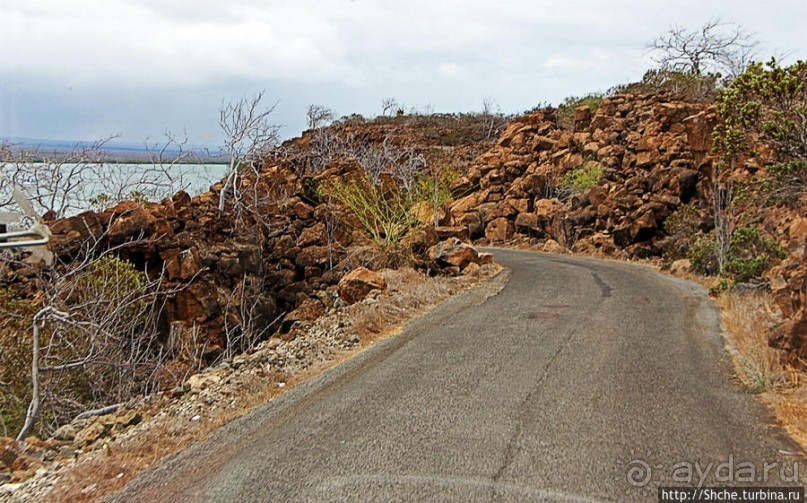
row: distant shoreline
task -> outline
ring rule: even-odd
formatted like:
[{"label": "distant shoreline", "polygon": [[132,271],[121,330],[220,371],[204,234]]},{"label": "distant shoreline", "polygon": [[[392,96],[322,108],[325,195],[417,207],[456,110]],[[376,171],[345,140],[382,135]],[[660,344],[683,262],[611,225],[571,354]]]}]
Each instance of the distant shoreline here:
[{"label": "distant shoreline", "polygon": [[194,158],[181,161],[179,164],[222,164],[227,162],[218,147],[200,146],[192,146],[180,149],[172,146],[164,149],[158,144],[152,148],[146,143],[141,144],[135,143],[110,141],[99,146],[98,141],[62,140],[40,139],[16,137],[0,138],[0,145],[5,145],[13,152],[33,150],[33,158],[43,158],[49,155],[57,157],[66,156],[81,150],[91,149],[109,156],[104,162],[124,164],[143,164],[154,163],[151,155],[158,152],[169,161],[181,154],[189,154]]}]

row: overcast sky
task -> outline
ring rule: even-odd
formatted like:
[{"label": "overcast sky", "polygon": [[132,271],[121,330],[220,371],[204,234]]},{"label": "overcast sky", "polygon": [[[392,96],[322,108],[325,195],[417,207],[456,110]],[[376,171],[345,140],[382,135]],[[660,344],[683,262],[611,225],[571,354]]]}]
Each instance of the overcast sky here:
[{"label": "overcast sky", "polygon": [[305,107],[312,102],[333,108],[340,116],[355,112],[370,116],[379,115],[383,98],[394,97],[409,108],[450,112],[481,110],[483,98],[491,97],[505,113],[521,112],[543,102],[557,103],[565,96],[604,90],[618,83],[638,80],[652,63],[643,47],[672,25],[694,28],[715,17],[742,25],[763,42],[763,55],[788,54],[788,60],[805,59],[807,4],[804,0],[550,0],[400,0],[0,0],[0,137],[90,140],[117,133],[134,142],[160,137],[165,129],[186,130],[193,144],[217,145],[221,140],[217,124],[220,103],[265,90],[269,101],[279,100],[274,116],[287,137],[297,135],[305,124]]}]

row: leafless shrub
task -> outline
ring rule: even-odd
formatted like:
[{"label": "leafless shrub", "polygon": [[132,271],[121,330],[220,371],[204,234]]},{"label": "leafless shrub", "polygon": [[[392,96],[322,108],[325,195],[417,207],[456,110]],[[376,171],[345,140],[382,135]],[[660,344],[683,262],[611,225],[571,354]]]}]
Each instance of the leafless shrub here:
[{"label": "leafless shrub", "polygon": [[[278,229],[273,229],[276,222],[277,204],[287,198],[291,189],[281,180],[276,178],[277,173],[256,163],[251,163],[243,169],[239,183],[239,188],[233,192],[232,211],[233,220],[236,228],[250,227],[257,224],[263,232],[274,232]],[[254,236],[260,241],[261,235]]]},{"label": "leafless shrub", "polygon": [[343,158],[351,156],[354,151],[355,140],[353,136],[344,133],[335,128],[329,127],[321,127],[314,130],[310,141],[305,151],[303,152],[302,161],[298,162],[297,174],[316,173],[324,169],[327,164],[339,158]]},{"label": "leafless shrub", "polygon": [[481,114],[483,119],[484,119],[487,132],[486,137],[488,140],[495,135],[498,135],[502,126],[508,122],[504,115],[503,115],[499,106],[492,97],[487,97],[483,99],[482,105],[483,105]]},{"label": "leafless shrub", "polygon": [[270,117],[275,108],[277,103],[267,108],[262,108],[261,102],[265,93],[261,91],[252,97],[223,103],[219,110],[220,114],[219,122],[220,128],[224,134],[225,140],[223,148],[229,159],[226,178],[219,199],[219,210],[223,212],[228,197],[238,198],[239,185],[238,180],[241,169],[245,166],[251,166],[254,170],[255,165],[278,144],[280,126],[270,123]]},{"label": "leafless shrub", "polygon": [[[32,398],[25,425],[17,437],[21,439],[30,433],[38,418],[41,404],[47,403],[51,410],[50,416],[56,421],[82,408],[124,400],[137,391],[147,391],[151,386],[150,378],[160,361],[160,352],[157,346],[157,319],[160,311],[157,297],[161,280],[140,280],[144,277],[125,271],[126,281],[121,278],[121,269],[126,267],[118,258],[83,263],[49,281],[46,286],[49,294],[45,304],[32,319]],[[47,376],[43,393],[40,376]],[[91,386],[77,386],[81,381],[92,382]]]},{"label": "leafless shrub", "polygon": [[[47,432],[82,411],[124,401],[139,393],[147,393],[158,386],[158,371],[163,363],[173,356],[160,339],[160,322],[166,297],[184,288],[164,289],[162,276],[150,277],[131,263],[117,257],[117,253],[132,242],[109,248],[105,245],[105,236],[87,238],[81,252],[68,261],[58,261],[50,267],[42,267],[31,281],[36,283],[37,297],[29,300],[16,300],[10,292],[3,294],[0,309],[4,320],[16,320],[13,324],[0,323],[2,339],[13,337],[27,342],[30,361],[30,403],[18,438],[25,438],[42,418],[47,420],[39,428]],[[1,256],[7,270],[21,258],[8,251]],[[25,376],[17,374],[14,378],[18,383],[26,380]],[[17,352],[10,358],[19,359],[23,355]],[[16,359],[3,363],[17,364]]]},{"label": "leafless shrub", "polygon": [[407,192],[411,191],[417,178],[425,169],[427,165],[425,157],[413,148],[404,148],[393,145],[389,138],[385,138],[380,145],[374,145],[362,144],[354,146],[354,156],[363,169],[369,182],[374,185],[379,184],[382,173],[388,173],[394,176],[401,184]]},{"label": "leafless shrub", "polygon": [[738,213],[734,200],[735,183],[730,176],[733,171],[733,162],[728,166],[723,163],[716,163],[714,171],[712,185],[712,210],[715,229],[715,250],[719,274],[723,274],[730,255],[731,239],[737,225]]},{"label": "leafless shrub", "polygon": [[[111,136],[99,140],[89,145],[77,145],[68,153],[45,152],[40,146],[30,150],[9,148],[4,149],[5,156],[0,167],[7,178],[21,187],[29,194],[31,202],[40,214],[47,213],[59,218],[88,208],[90,196],[87,189],[99,164],[103,163],[106,159],[103,149],[106,144],[118,136]],[[10,196],[0,201],[0,207],[6,208],[13,205]]]},{"label": "leafless shrub", "polygon": [[263,308],[262,304],[264,300],[261,295],[261,285],[250,279],[245,275],[240,283],[232,292],[224,314],[226,347],[220,358],[228,359],[238,354],[246,352],[252,349],[260,342],[266,339],[267,335],[286,313],[284,312],[267,324],[261,315]]},{"label": "leafless shrub", "polygon": [[390,116],[394,115],[403,110],[402,105],[393,97],[389,97],[382,100],[382,116]]},{"label": "leafless shrub", "polygon": [[320,129],[330,124],[334,120],[335,112],[329,108],[319,105],[312,104],[308,106],[306,113],[308,128],[311,129]]},{"label": "leafless shrub", "polygon": [[694,74],[700,76],[710,73],[722,73],[724,77],[736,77],[742,73],[756,54],[759,43],[752,35],[739,26],[723,22],[718,19],[708,20],[700,29],[690,30],[675,26],[649,44],[648,49],[655,54],[654,59],[663,69]]}]

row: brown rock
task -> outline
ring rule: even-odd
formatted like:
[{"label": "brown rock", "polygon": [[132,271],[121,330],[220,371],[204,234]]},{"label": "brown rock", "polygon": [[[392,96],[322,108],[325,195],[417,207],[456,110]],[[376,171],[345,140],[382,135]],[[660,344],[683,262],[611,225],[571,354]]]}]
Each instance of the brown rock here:
[{"label": "brown rock", "polygon": [[598,112],[594,114],[590,125],[592,130],[600,129],[604,129],[612,122],[612,118],[602,113],[599,109]]},{"label": "brown rock", "polygon": [[169,305],[169,316],[171,320],[180,320],[190,322],[202,322],[217,315],[219,311],[218,297],[218,293],[215,285],[206,280],[198,279],[185,289],[179,291],[173,301]]},{"label": "brown rock", "polygon": [[297,239],[296,243],[297,247],[302,248],[314,245],[319,246],[325,245],[325,223],[320,222],[312,226],[305,228]]},{"label": "brown rock", "polygon": [[6,437],[0,437],[0,463],[1,463],[10,468],[21,453],[20,444],[14,439]]},{"label": "brown rock", "polygon": [[532,149],[536,151],[546,150],[550,150],[554,148],[556,144],[556,141],[550,138],[543,136],[536,136],[533,140],[532,145]]},{"label": "brown rock", "polygon": [[525,192],[533,196],[544,196],[547,190],[548,181],[545,175],[532,174],[523,178],[521,182],[521,189]]},{"label": "brown rock", "polygon": [[576,108],[574,112],[574,131],[582,131],[588,128],[591,122],[592,112],[590,108],[586,106],[582,106]]},{"label": "brown rock", "polygon": [[325,307],[321,301],[315,298],[309,298],[304,301],[284,318],[284,325],[288,323],[289,325],[299,321],[313,322],[325,313]]},{"label": "brown rock", "polygon": [[672,262],[670,268],[671,272],[679,274],[684,273],[688,273],[692,271],[692,265],[689,259],[679,259]]},{"label": "brown rock", "polygon": [[654,164],[658,161],[658,154],[655,152],[646,151],[642,151],[637,153],[636,158],[636,167],[641,168],[647,168]]},{"label": "brown rock", "polygon": [[699,174],[698,171],[685,168],[677,168],[673,170],[673,176],[670,185],[676,196],[684,203],[688,202],[696,193]]},{"label": "brown rock", "polygon": [[179,279],[181,272],[181,268],[179,262],[179,256],[180,250],[177,248],[170,248],[160,252],[160,257],[163,261],[166,269],[167,277],[170,279]]},{"label": "brown rock", "polygon": [[68,423],[58,428],[53,434],[53,438],[60,441],[65,441],[69,442],[74,440],[78,432],[77,428],[72,424]]},{"label": "brown rock", "polygon": [[488,224],[485,230],[485,235],[488,241],[492,243],[509,241],[514,235],[515,228],[512,222],[505,218],[497,218]]},{"label": "brown rock", "polygon": [[431,264],[438,269],[444,269],[448,267],[455,267],[461,270],[470,264],[478,260],[478,251],[472,246],[462,242],[454,237],[437,244],[429,250],[428,255]]},{"label": "brown rock", "polygon": [[557,199],[536,199],[534,203],[534,213],[540,216],[545,217],[552,217],[555,213],[559,211],[563,208],[563,204]]},{"label": "brown rock", "polygon": [[685,118],[681,121],[685,125],[685,130],[690,149],[696,152],[705,153],[711,151],[712,143],[711,132],[717,121],[716,113],[709,111],[704,111]]},{"label": "brown rock", "polygon": [[534,236],[539,236],[543,234],[543,231],[541,227],[541,221],[536,213],[521,213],[516,217],[515,224],[516,230],[521,233]]},{"label": "brown rock", "polygon": [[179,190],[181,191],[176,192],[172,198],[172,202],[175,210],[179,210],[190,205],[192,200],[189,194],[183,190]]},{"label": "brown rock", "polygon": [[107,232],[107,236],[110,241],[115,244],[119,244],[129,239],[138,237],[142,235],[150,235],[153,229],[156,218],[149,212],[141,206],[136,203],[130,202],[124,202],[109,210],[121,216],[114,219]]},{"label": "brown rock", "polygon": [[803,217],[799,217],[794,219],[793,220],[788,229],[788,239],[789,237],[788,250],[792,253],[798,253],[798,251],[804,247],[807,242],[807,218]]},{"label": "brown rock", "polygon": [[295,262],[297,265],[302,267],[311,266],[316,266],[325,265],[328,261],[328,255],[329,251],[327,246],[310,246],[300,250],[296,255]]},{"label": "brown rock", "polygon": [[198,251],[195,247],[187,250],[184,250],[178,254],[179,272],[178,278],[184,280],[190,279],[202,269],[200,256]]},{"label": "brown rock", "polygon": [[625,224],[614,228],[612,232],[614,244],[618,247],[625,248],[632,243],[632,239],[631,224]]},{"label": "brown rock", "polygon": [[487,200],[488,191],[483,190],[469,195],[457,201],[452,207],[452,211],[456,214],[461,214],[476,210],[478,206]]},{"label": "brown rock", "polygon": [[596,207],[602,204],[606,201],[608,195],[608,191],[606,187],[600,186],[595,186],[587,191],[587,198],[592,205]]},{"label": "brown rock", "polygon": [[458,223],[468,229],[470,237],[474,239],[478,238],[484,235],[484,227],[481,219],[477,213],[468,213],[459,218]]},{"label": "brown rock", "polygon": [[474,277],[478,275],[482,267],[477,263],[473,262],[469,264],[462,270],[462,274],[470,277]]},{"label": "brown rock", "polygon": [[469,228],[464,226],[442,226],[433,228],[439,241],[443,241],[452,238],[456,238],[462,241],[468,241],[470,238]]},{"label": "brown rock", "polygon": [[428,249],[440,241],[438,235],[433,226],[426,226],[413,234],[411,241],[412,250],[417,254],[425,254]]},{"label": "brown rock", "polygon": [[515,214],[529,212],[529,199],[521,198],[516,199],[507,199],[506,203],[514,210]]},{"label": "brown rock", "polygon": [[385,290],[387,286],[385,279],[379,274],[363,267],[360,267],[355,269],[342,278],[338,285],[338,291],[341,298],[349,305],[364,299],[372,290]]},{"label": "brown rock", "polygon": [[492,254],[490,253],[484,252],[480,252],[478,256],[477,262],[481,265],[493,264],[494,262],[494,258]]},{"label": "brown rock", "polygon": [[631,226],[631,237],[633,242],[640,242],[649,240],[655,235],[657,228],[656,220],[652,211],[645,211],[640,217],[635,220]]},{"label": "brown rock", "polygon": [[803,361],[807,355],[807,313],[803,312],[801,318],[794,322],[790,331],[790,338],[792,346],[793,346],[795,355]]},{"label": "brown rock", "polygon": [[771,347],[777,348],[783,350],[790,355],[789,359],[795,365],[803,367],[805,358],[807,357],[807,312],[802,311],[797,318],[785,321],[772,335],[768,342]]},{"label": "brown rock", "polygon": [[142,415],[136,411],[121,409],[115,414],[112,424],[115,431],[120,431],[138,424],[142,421]]},{"label": "brown rock", "polygon": [[108,436],[109,432],[101,422],[97,420],[90,425],[82,430],[75,436],[74,443],[77,445],[82,447],[91,445],[101,438]]}]

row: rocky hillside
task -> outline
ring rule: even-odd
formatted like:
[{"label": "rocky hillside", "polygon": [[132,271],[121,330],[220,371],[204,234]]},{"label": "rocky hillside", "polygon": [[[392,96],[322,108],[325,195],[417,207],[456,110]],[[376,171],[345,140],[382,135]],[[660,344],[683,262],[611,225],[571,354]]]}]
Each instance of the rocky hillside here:
[{"label": "rocky hillside", "polygon": [[[544,109],[518,118],[509,124],[492,149],[482,154],[453,188],[468,194],[451,205],[453,225],[466,227],[473,238],[484,243],[530,242],[551,251],[567,249],[575,253],[594,253],[621,259],[664,259],[668,264],[680,258],[675,267],[689,269],[686,250],[696,244],[692,236],[708,234],[713,228],[713,181],[718,159],[712,152],[712,131],[718,119],[715,108],[711,103],[678,99],[667,93],[649,94],[625,94],[603,99],[595,111],[586,106],[575,109],[572,129],[558,127],[558,110]],[[794,201],[747,209],[738,219],[743,224],[782,246],[763,275],[787,321],[770,342],[798,358],[807,358],[805,255],[807,228],[804,193]],[[760,170],[760,158],[749,157],[735,167],[731,179],[748,180]],[[680,230],[686,215],[690,221],[689,230]]]},{"label": "rocky hillside", "polygon": [[[386,249],[378,248],[336,204],[319,196],[318,187],[329,180],[366,179],[376,175],[378,184],[399,184],[410,171],[395,172],[396,168],[424,169],[450,161],[455,169],[464,170],[480,153],[494,145],[494,120],[472,116],[384,118],[370,122],[354,119],[309,132],[287,143],[240,176],[237,193],[221,212],[218,207],[223,182],[193,199],[182,191],[159,203],[124,202],[102,211],[90,211],[68,218],[47,222],[53,235],[49,246],[57,259],[53,271],[12,259],[3,263],[0,283],[7,294],[2,308],[25,322],[0,327],[0,383],[8,379],[5,361],[14,364],[14,389],[0,396],[0,483],[26,481],[45,465],[53,468],[97,449],[154,417],[179,416],[195,425],[225,400],[220,396],[197,402],[198,382],[218,381],[221,374],[270,392],[309,367],[323,364],[360,345],[359,332],[368,339],[408,316],[495,271],[491,257],[456,239],[451,230],[419,232],[407,239],[404,256],[410,260],[414,248],[417,263],[430,272],[464,277],[425,281],[425,270],[386,271],[386,278],[407,277],[388,289],[385,277],[364,267],[387,263]],[[119,364],[126,387],[116,394],[97,382],[107,375],[108,359],[84,374],[65,372],[44,377],[43,419],[24,443],[2,437],[19,432],[30,395],[31,321],[25,320],[46,301],[63,303],[65,311],[114,302],[126,285],[139,281],[144,270],[148,278],[161,278],[156,338],[143,344],[151,357],[137,368],[125,359]],[[134,268],[107,267],[105,275],[97,275],[98,268],[82,268],[101,254],[115,255]],[[246,390],[231,386],[223,395],[238,394],[237,403],[255,405],[261,393]],[[43,295],[43,289],[73,275],[72,287]],[[90,336],[76,332],[66,339],[80,350]],[[76,286],[103,293],[75,302]],[[111,329],[132,329],[134,339],[144,338],[138,326],[121,327],[117,322]],[[141,350],[137,342],[123,341],[124,352]],[[60,337],[58,320],[43,327]],[[108,394],[97,398],[91,393],[100,386]],[[99,359],[92,347],[83,354]],[[153,434],[160,439],[159,418]],[[4,488],[12,492],[22,486],[13,484]],[[139,313],[131,324],[144,322]]]},{"label": "rocky hillside", "polygon": [[[316,189],[324,179],[358,176],[374,168],[385,177],[393,167],[408,161],[416,169],[448,162],[462,170],[493,143],[502,117],[469,115],[385,117],[370,121],[353,117],[326,128],[312,130],[288,142],[264,159],[255,171],[247,169],[240,179],[239,202],[230,202],[223,213],[217,209],[222,183],[214,185],[210,191],[192,199],[183,191],[155,205],[124,202],[104,211],[91,211],[48,223],[53,234],[51,247],[59,262],[69,263],[90,248],[97,250],[115,249],[115,253],[155,278],[164,273],[163,287],[167,292],[163,333],[166,347],[203,347],[203,362],[210,362],[226,352],[243,351],[244,326],[271,328],[260,337],[279,331],[286,334],[296,322],[314,320],[336,301],[338,283],[344,274],[360,265],[372,265],[374,252],[331,203],[320,201]],[[22,263],[7,263],[3,282],[26,298],[37,298],[37,270]],[[437,243],[437,235],[433,233],[422,236],[421,251]],[[183,375],[187,369],[178,368],[172,374]],[[181,367],[187,363],[179,359],[173,363]]]}]

